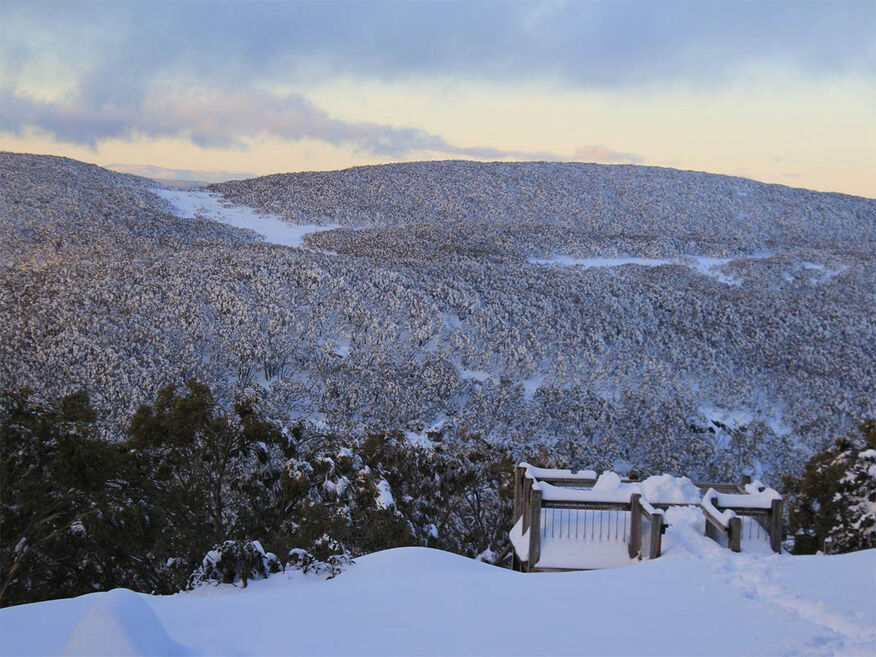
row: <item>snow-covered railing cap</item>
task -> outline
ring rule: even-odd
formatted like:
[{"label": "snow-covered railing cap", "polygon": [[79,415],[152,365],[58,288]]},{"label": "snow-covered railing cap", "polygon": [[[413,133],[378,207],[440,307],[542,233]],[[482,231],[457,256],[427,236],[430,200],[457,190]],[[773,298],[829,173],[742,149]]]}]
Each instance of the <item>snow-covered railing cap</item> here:
[{"label": "snow-covered railing cap", "polygon": [[734,494],[720,493],[716,493],[716,501],[717,505],[725,508],[750,509],[767,509],[771,508],[773,501],[782,499],[780,494],[772,489],[767,489],[762,492],[753,494],[749,493]]},{"label": "snow-covered railing cap", "polygon": [[743,485],[743,493],[715,493],[715,504],[726,509],[770,509],[774,501],[782,499],[781,495],[773,489],[768,487],[758,480]]},{"label": "snow-covered railing cap", "polygon": [[592,470],[581,470],[577,471],[560,469],[544,468],[533,466],[525,462],[520,462],[519,467],[524,468],[526,478],[531,479],[566,479],[595,480],[598,474]]},{"label": "snow-covered railing cap", "polygon": [[543,501],[557,501],[591,503],[621,503],[628,504],[632,494],[635,490],[631,488],[620,488],[604,490],[594,489],[580,489],[555,486],[543,481],[534,481],[532,489],[541,491]]}]

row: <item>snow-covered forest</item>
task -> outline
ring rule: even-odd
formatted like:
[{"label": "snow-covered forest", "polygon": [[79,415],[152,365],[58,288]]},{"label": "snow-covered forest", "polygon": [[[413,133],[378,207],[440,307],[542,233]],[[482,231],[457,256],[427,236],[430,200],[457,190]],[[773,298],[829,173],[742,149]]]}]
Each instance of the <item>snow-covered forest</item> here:
[{"label": "snow-covered forest", "polygon": [[876,200],[762,184],[739,178],[645,167],[542,163],[433,162],[357,168],[338,172],[277,175],[210,186],[229,201],[278,215],[293,223],[341,227],[305,236],[303,249],[265,243],[257,233],[198,217],[186,218],[155,191],[156,183],[62,158],[4,153],[0,158],[0,322],[0,385],[24,385],[51,396],[87,389],[106,439],[120,439],[129,416],[163,385],[198,377],[226,401],[243,391],[281,425],[303,420],[322,429],[355,434],[370,429],[401,430],[419,444],[452,443],[460,434],[479,435],[520,455],[546,446],[571,466],[629,468],[732,480],[745,468],[763,478],[800,468],[812,453],[876,412],[873,390],[876,385]]}]

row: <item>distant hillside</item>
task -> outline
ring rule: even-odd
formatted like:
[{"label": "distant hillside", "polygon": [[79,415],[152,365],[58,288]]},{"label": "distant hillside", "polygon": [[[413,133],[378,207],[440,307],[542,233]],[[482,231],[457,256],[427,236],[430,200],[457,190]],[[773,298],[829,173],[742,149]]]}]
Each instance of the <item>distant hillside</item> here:
[{"label": "distant hillside", "polygon": [[282,174],[210,186],[231,200],[280,215],[296,223],[330,223],[356,227],[387,227],[428,223],[435,230],[444,226],[502,224],[548,230],[560,243],[575,250],[577,246],[569,237],[597,236],[614,240],[624,236],[679,243],[683,247],[693,235],[713,250],[730,253],[788,246],[798,248],[870,243],[876,238],[876,200],[764,184],[741,178],[654,167],[545,162],[493,163],[446,161],[359,167],[340,171]]},{"label": "distant hillside", "polygon": [[303,419],[321,430],[360,432],[376,427],[403,430],[423,445],[475,433],[524,455],[547,449],[569,464],[677,472],[705,478],[733,479],[745,468],[768,477],[799,467],[813,451],[875,413],[876,200],[762,184],[738,178],[645,167],[542,163],[434,162],[365,167],[335,172],[286,174],[210,186],[227,199],[301,223],[342,226],[305,237],[306,250],[255,241],[254,234],[211,221],[207,212],[186,220],[148,188],[156,183],[60,158],[3,154],[0,158],[0,318],[6,330],[0,346],[0,382],[55,393],[86,387],[103,416],[105,436],[117,436],[125,419],[162,384],[198,375],[228,401],[242,389],[280,422]]}]

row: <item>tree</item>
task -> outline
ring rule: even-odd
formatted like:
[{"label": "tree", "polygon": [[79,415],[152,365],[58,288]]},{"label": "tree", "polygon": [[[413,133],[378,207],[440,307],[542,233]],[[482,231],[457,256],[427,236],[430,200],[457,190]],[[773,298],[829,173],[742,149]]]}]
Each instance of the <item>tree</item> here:
[{"label": "tree", "polygon": [[[207,386],[192,378],[181,395],[173,384],[160,389],[154,404],[142,404],[130,421],[128,446],[136,451],[155,488],[155,506],[164,514],[168,539],[200,556],[209,547],[226,539],[231,532],[245,533],[236,521],[241,512],[256,519],[251,510],[256,505],[250,496],[259,491],[264,492],[264,484],[272,475],[260,466],[270,469],[269,451],[285,441],[277,428],[261,419],[247,402],[238,403],[235,415],[229,415],[216,402]],[[258,474],[266,475],[253,482],[253,475]],[[273,479],[280,480],[277,472]]]},{"label": "tree", "polygon": [[82,593],[126,584],[149,590],[149,572],[134,556],[145,542],[148,531],[142,520],[135,465],[124,448],[94,438],[95,415],[84,392],[73,393],[54,403],[37,399],[30,390],[25,388],[0,394],[0,522],[3,528],[0,544],[0,604],[8,605]]},{"label": "tree", "polygon": [[859,435],[844,436],[811,458],[801,477],[785,477],[785,491],[789,499],[790,531],[794,541],[794,553],[809,554],[822,550],[838,553],[876,547],[876,419],[869,419],[860,424]]}]

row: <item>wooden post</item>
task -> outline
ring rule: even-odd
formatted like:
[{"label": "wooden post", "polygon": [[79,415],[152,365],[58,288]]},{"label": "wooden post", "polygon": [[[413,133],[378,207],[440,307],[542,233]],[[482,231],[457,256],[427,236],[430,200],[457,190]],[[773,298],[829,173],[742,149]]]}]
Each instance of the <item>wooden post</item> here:
[{"label": "wooden post", "polygon": [[515,486],[514,491],[515,495],[514,500],[514,515],[512,525],[518,521],[523,512],[523,481],[525,469],[520,466],[515,466]]},{"label": "wooden post", "polygon": [[660,557],[662,546],[663,520],[663,515],[659,513],[651,516],[650,543],[649,558],[654,559]]},{"label": "wooden post", "polygon": [[782,534],[783,522],[783,499],[772,500],[770,522],[770,541],[772,550],[777,553],[781,553]]},{"label": "wooden post", "polygon": [[745,486],[751,483],[752,479],[750,475],[743,474],[741,478],[741,482],[739,486],[740,490],[744,492]]},{"label": "wooden post", "polygon": [[522,495],[521,501],[522,505],[521,512],[523,517],[522,528],[522,533],[524,533],[528,530],[531,523],[531,493],[533,480],[528,478],[523,478]]},{"label": "wooden post", "polygon": [[712,539],[716,542],[720,543],[719,534],[718,529],[712,523],[707,520],[705,526],[705,536]]},{"label": "wooden post", "polygon": [[737,516],[730,519],[728,532],[729,546],[733,552],[741,552],[741,535],[742,533],[741,518]]},{"label": "wooden post", "polygon": [[540,557],[541,510],[542,498],[542,491],[535,489],[530,492],[530,506],[529,510],[531,515],[529,533],[529,543],[528,566],[529,572],[534,569]]},{"label": "wooden post", "polygon": [[629,556],[631,559],[639,556],[641,545],[641,516],[640,501],[641,495],[637,493],[633,493],[630,498],[630,511],[631,515],[629,545]]}]

